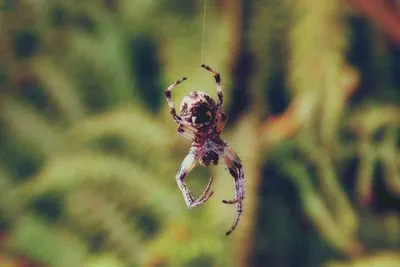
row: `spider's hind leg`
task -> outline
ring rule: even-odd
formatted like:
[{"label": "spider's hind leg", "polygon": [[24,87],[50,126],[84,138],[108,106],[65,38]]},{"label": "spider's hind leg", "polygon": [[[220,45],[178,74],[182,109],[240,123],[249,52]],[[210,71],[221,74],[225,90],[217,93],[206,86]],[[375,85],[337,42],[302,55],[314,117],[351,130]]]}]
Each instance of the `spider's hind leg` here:
[{"label": "spider's hind leg", "polygon": [[236,213],[234,221],[230,229],[226,233],[227,236],[235,229],[239,222],[241,215],[243,212],[243,201],[245,197],[244,184],[244,174],[242,165],[240,160],[236,153],[233,150],[226,146],[221,156],[222,156],[230,172],[234,179],[235,192],[235,196],[233,200],[223,200],[223,203],[228,204],[235,204]]},{"label": "spider's hind leg", "polygon": [[176,175],[176,179],[178,186],[182,193],[186,204],[188,208],[192,208],[197,207],[203,204],[213,195],[213,191],[210,192],[210,190],[213,179],[211,177],[205,189],[201,195],[197,199],[193,199],[190,191],[185,182],[185,179],[187,175],[194,167],[198,162],[196,155],[192,149],[182,162],[180,169]]},{"label": "spider's hind leg", "polygon": [[241,201],[245,198],[244,183],[244,174],[242,165],[240,159],[237,155],[231,148],[227,147],[226,147],[223,152],[222,156],[227,166],[230,173],[234,179],[235,189],[235,198],[232,200],[223,200],[222,202],[226,204],[234,204]]}]

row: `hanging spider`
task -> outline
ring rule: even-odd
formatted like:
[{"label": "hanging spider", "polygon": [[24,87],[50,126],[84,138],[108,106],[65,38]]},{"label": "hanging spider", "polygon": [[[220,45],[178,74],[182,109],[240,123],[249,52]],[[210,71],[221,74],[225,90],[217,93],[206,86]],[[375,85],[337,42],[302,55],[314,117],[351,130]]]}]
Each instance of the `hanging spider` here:
[{"label": "hanging spider", "polygon": [[202,92],[192,92],[183,98],[180,108],[180,115],[177,116],[171,96],[172,90],[183,81],[187,79],[186,77],[181,78],[169,86],[165,91],[166,98],[168,103],[171,115],[178,125],[177,132],[184,137],[193,141],[189,152],[183,161],[176,177],[177,184],[183,195],[186,204],[189,209],[203,205],[214,193],[210,190],[213,179],[211,177],[203,193],[195,200],[190,191],[185,183],[185,179],[187,175],[198,163],[205,167],[211,164],[216,165],[220,156],[222,157],[230,172],[234,179],[235,191],[235,196],[233,200],[223,200],[222,202],[226,204],[235,204],[236,210],[236,215],[233,223],[230,229],[226,233],[227,236],[235,229],[239,222],[240,217],[243,211],[243,201],[245,196],[244,187],[244,174],[241,162],[237,155],[220,136],[228,118],[226,114],[222,111],[223,101],[223,95],[220,74],[206,64],[200,66],[212,73],[217,85],[217,103],[208,95]]}]

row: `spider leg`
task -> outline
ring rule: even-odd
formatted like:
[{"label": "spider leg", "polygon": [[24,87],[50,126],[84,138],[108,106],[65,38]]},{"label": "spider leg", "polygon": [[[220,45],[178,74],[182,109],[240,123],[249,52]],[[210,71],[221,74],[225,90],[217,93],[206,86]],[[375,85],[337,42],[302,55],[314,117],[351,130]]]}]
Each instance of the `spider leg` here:
[{"label": "spider leg", "polygon": [[180,169],[176,175],[176,179],[178,186],[182,193],[186,204],[189,209],[199,206],[203,204],[213,195],[213,191],[210,192],[211,185],[213,180],[211,177],[203,193],[197,199],[193,199],[190,191],[185,183],[185,179],[187,175],[195,166],[198,162],[198,158],[194,150],[192,148],[189,154],[185,158],[182,163]]},{"label": "spider leg", "polygon": [[217,109],[220,113],[223,103],[223,96],[221,80],[220,74],[215,70],[209,66],[204,64],[202,64],[201,67],[212,73],[212,74],[215,79],[217,86]]},{"label": "spider leg", "polygon": [[180,117],[176,114],[176,110],[175,110],[171,95],[174,88],[182,82],[186,80],[188,78],[184,77],[180,79],[171,84],[168,88],[165,89],[165,94],[169,108],[171,114],[174,120],[178,123],[179,123],[182,121]]},{"label": "spider leg", "polygon": [[236,211],[236,215],[233,223],[231,227],[227,233],[226,231],[226,236],[233,232],[236,227],[239,223],[240,217],[243,211],[243,201],[245,197],[244,184],[244,174],[241,162],[238,156],[233,150],[226,146],[221,156],[224,160],[230,172],[234,179],[235,191],[234,196],[235,194],[234,200],[223,200],[223,203],[228,204],[235,204]]},{"label": "spider leg", "polygon": [[179,122],[178,123],[177,133],[182,136],[190,140],[195,141],[198,130],[189,123],[183,120]]},{"label": "spider leg", "polygon": [[179,123],[177,130],[177,133],[182,136],[188,139],[193,141],[195,138],[195,132],[198,132],[196,131],[195,131],[186,125],[182,123]]},{"label": "spider leg", "polygon": [[225,126],[228,120],[228,116],[223,112],[221,112],[221,115],[217,118],[216,119],[216,131],[219,135],[221,133]]}]

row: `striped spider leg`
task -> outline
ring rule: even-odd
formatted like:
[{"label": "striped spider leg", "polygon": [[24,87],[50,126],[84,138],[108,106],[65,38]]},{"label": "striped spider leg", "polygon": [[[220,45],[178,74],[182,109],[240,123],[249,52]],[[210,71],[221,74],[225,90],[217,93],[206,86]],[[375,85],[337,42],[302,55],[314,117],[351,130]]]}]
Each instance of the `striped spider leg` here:
[{"label": "striped spider leg", "polygon": [[192,196],[190,191],[184,181],[188,173],[194,168],[196,164],[198,164],[199,159],[199,155],[196,147],[192,147],[188,154],[183,161],[179,170],[176,176],[176,179],[178,186],[182,193],[186,204],[189,209],[199,206],[203,204],[213,195],[213,191],[210,192],[211,185],[213,180],[211,176],[208,183],[205,189],[202,194],[198,198],[194,200]]},{"label": "striped spider leg", "polygon": [[241,215],[243,211],[243,201],[245,197],[244,180],[244,173],[242,165],[240,160],[236,153],[232,149],[225,145],[224,151],[220,155],[224,160],[227,167],[234,180],[235,191],[234,192],[234,200],[223,200],[222,202],[226,204],[235,204],[236,214],[234,221],[231,227],[228,232],[225,233],[228,235],[235,229],[239,222]]}]

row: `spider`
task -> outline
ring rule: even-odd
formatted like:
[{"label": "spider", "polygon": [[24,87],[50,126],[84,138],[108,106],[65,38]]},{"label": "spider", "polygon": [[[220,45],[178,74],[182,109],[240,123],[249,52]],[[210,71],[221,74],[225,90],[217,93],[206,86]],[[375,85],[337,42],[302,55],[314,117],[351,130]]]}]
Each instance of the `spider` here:
[{"label": "spider", "polygon": [[184,159],[176,176],[177,184],[183,195],[186,204],[189,209],[203,205],[214,193],[210,190],[213,178],[211,177],[203,193],[195,200],[190,191],[185,183],[185,179],[189,172],[198,164],[206,167],[212,164],[216,165],[221,156],[234,179],[235,190],[233,200],[223,200],[222,202],[226,204],[235,204],[236,212],[235,218],[231,227],[226,233],[227,236],[235,229],[239,222],[240,217],[243,211],[243,201],[245,197],[244,184],[244,174],[241,162],[236,153],[229,147],[225,141],[221,139],[220,135],[229,117],[222,111],[223,101],[223,95],[220,74],[207,65],[202,64],[201,66],[212,74],[215,80],[217,87],[217,103],[208,95],[203,92],[195,91],[190,93],[184,97],[180,107],[180,115],[177,116],[171,96],[172,90],[179,84],[187,79],[186,77],[181,78],[173,83],[165,90],[165,94],[171,115],[178,125],[177,130],[178,134],[193,141],[189,153]]}]

